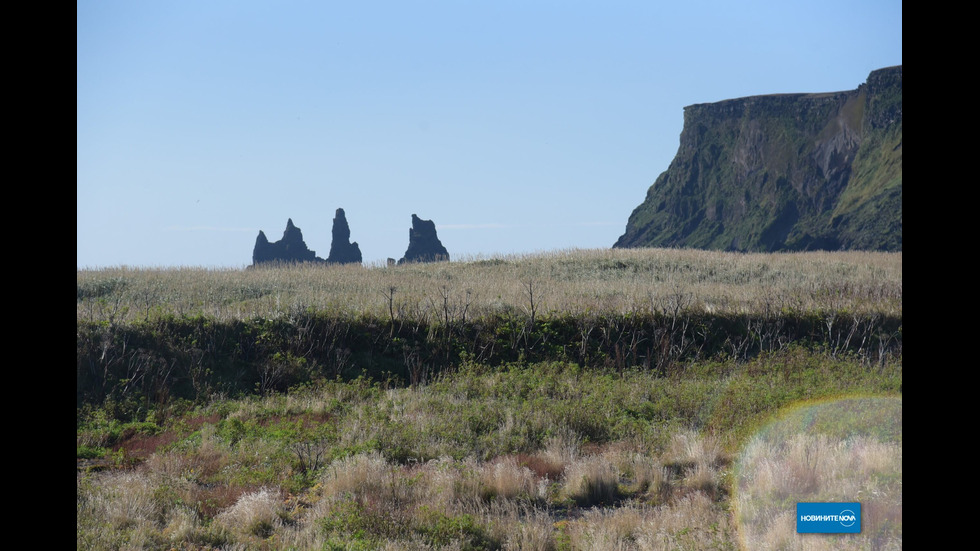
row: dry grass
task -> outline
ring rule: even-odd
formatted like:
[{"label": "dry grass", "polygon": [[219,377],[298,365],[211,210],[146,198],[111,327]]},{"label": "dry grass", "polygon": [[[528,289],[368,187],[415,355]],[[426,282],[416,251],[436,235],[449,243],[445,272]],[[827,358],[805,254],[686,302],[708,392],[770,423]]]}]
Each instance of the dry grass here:
[{"label": "dry grass", "polygon": [[504,546],[505,551],[555,551],[556,545],[554,523],[554,518],[546,512],[539,510],[532,510],[521,516],[519,520],[509,523],[508,532]]},{"label": "dry grass", "polygon": [[165,451],[150,455],[144,463],[149,471],[171,478],[181,478],[198,482],[206,482],[227,466],[229,461],[227,452],[218,446],[213,444],[211,438],[204,438],[199,446],[190,451]]},{"label": "dry grass", "polygon": [[703,436],[691,430],[684,430],[673,435],[665,455],[668,463],[674,465],[688,467],[699,465],[717,465],[722,459],[721,446],[717,439],[710,435]]},{"label": "dry grass", "polygon": [[686,309],[714,312],[755,313],[778,312],[783,309],[841,311],[902,315],[902,253],[830,252],[751,254],[669,249],[632,249],[628,250],[572,250],[544,254],[391,267],[310,265],[251,269],[154,268],[121,267],[77,270],[77,320],[124,322],[152,318],[162,314],[210,316],[220,320],[281,317],[312,308],[323,311],[406,320],[450,318],[456,320],[509,311],[545,313],[557,311],[573,315],[656,311],[670,313]]},{"label": "dry grass", "polygon": [[179,510],[169,507],[161,497],[161,488],[165,486],[160,479],[142,472],[122,471],[101,474],[93,480],[79,477],[77,483],[77,517],[79,532],[78,548],[106,548],[137,549],[147,547],[162,539],[183,540],[199,528],[195,516],[185,508]]},{"label": "dry grass", "polygon": [[710,498],[701,493],[694,493],[669,506],[656,508],[649,520],[646,531],[637,538],[638,547],[642,550],[699,549],[723,549],[730,548],[734,535],[727,512],[717,507]]},{"label": "dry grass", "polygon": [[[742,542],[748,549],[834,549],[901,548],[902,504],[902,449],[900,444],[885,442],[866,436],[834,437],[823,434],[807,434],[801,433],[787,440],[775,442],[759,437],[749,443],[743,454],[739,476],[737,506]],[[860,534],[849,534],[833,537],[796,534],[795,504],[799,502],[840,502],[857,501],[862,504],[862,530]]]},{"label": "dry grass", "polygon": [[603,456],[587,456],[573,462],[566,468],[563,491],[564,495],[583,506],[596,505],[612,505],[619,496],[619,470]]},{"label": "dry grass", "polygon": [[632,480],[632,491],[643,497],[646,502],[661,503],[667,500],[670,496],[674,482],[674,475],[671,469],[663,465],[662,460],[648,455],[634,452],[627,455],[619,460],[619,468],[621,472],[628,473]]},{"label": "dry grass", "polygon": [[588,511],[582,518],[569,522],[566,529],[572,549],[601,551],[614,550],[633,551],[691,549],[732,549],[732,531],[727,514],[702,493],[695,493],[669,505],[654,507],[632,504],[614,509],[597,509]]},{"label": "dry grass", "polygon": [[538,492],[534,473],[527,467],[519,465],[515,457],[509,456],[490,461],[484,466],[482,476],[483,486],[488,489],[488,497],[505,499],[528,498],[536,497]]},{"label": "dry grass", "polygon": [[[857,549],[852,540],[816,539],[796,535],[793,511],[779,513],[777,494],[794,503],[801,484],[793,478],[798,469],[814,471],[818,483],[813,495],[828,500],[839,499],[842,491],[864,503],[864,531],[884,548],[901,548],[901,485],[888,482],[901,474],[901,447],[867,437],[841,439],[799,436],[781,444],[756,440],[747,449],[742,463],[747,466],[737,503],[739,523],[737,531],[724,504],[718,498],[721,456],[709,439],[688,430],[677,435],[662,454],[646,454],[629,445],[615,445],[590,455],[569,435],[554,438],[528,457],[562,457],[564,474],[551,489],[513,454],[486,461],[445,458],[399,465],[372,451],[335,460],[320,471],[314,486],[301,496],[288,497],[274,486],[240,491],[207,517],[186,506],[200,489],[190,470],[195,460],[178,461],[174,452],[154,455],[137,471],[94,473],[78,483],[79,548],[86,548],[81,535],[114,548],[178,546],[191,542],[231,549],[285,548],[308,549],[353,545],[358,533],[375,535],[372,549],[463,549],[474,535],[461,528],[453,539],[434,539],[434,523],[442,519],[480,528],[484,536],[507,550],[601,550],[734,549],[739,538],[746,549]],[[846,468],[878,482],[857,486],[841,483],[838,471]]]},{"label": "dry grass", "polygon": [[216,522],[225,527],[234,533],[247,538],[254,536],[264,539],[273,533],[275,529],[281,526],[280,516],[279,515],[283,501],[280,492],[267,488],[262,488],[257,491],[244,494],[230,507],[219,514],[216,518]]},{"label": "dry grass", "polygon": [[[546,491],[531,470],[518,464],[513,455],[483,463],[445,458],[412,465],[395,465],[374,452],[339,459],[324,469],[317,484],[300,500],[286,500],[281,490],[265,487],[240,493],[213,514],[214,522],[206,527],[200,513],[182,504],[193,502],[194,484],[186,480],[187,470],[165,457],[153,458],[137,472],[91,474],[79,487],[79,527],[104,524],[107,529],[86,529],[86,536],[104,545],[116,536],[134,544],[133,548],[152,547],[157,542],[220,542],[241,549],[261,548],[275,541],[273,547],[322,548],[330,541],[339,542],[362,529],[385,537],[377,543],[387,549],[460,549],[467,536],[433,547],[431,536],[410,527],[424,526],[427,518],[470,518],[505,549],[550,551],[557,549],[559,536],[564,532],[577,549],[641,548],[637,547],[607,547],[613,541],[637,541],[653,518],[666,515],[670,505],[656,509],[629,504],[624,508],[586,509],[582,518],[571,523],[559,522],[553,509],[541,506],[559,497]],[[617,473],[612,455],[581,456],[569,465],[562,491],[598,503],[615,498]],[[324,531],[324,522],[337,529]]]},{"label": "dry grass", "polygon": [[155,486],[149,477],[135,472],[119,472],[112,475],[107,478],[103,487],[104,493],[98,494],[94,500],[93,507],[101,509],[105,519],[112,526],[118,529],[130,528],[134,525],[145,523],[152,524],[160,522],[163,517],[163,511],[154,497]]},{"label": "dry grass", "polygon": [[554,435],[548,438],[545,442],[544,449],[540,455],[547,461],[552,464],[561,466],[562,472],[571,463],[578,459],[582,442],[580,436],[572,430],[563,428]]}]

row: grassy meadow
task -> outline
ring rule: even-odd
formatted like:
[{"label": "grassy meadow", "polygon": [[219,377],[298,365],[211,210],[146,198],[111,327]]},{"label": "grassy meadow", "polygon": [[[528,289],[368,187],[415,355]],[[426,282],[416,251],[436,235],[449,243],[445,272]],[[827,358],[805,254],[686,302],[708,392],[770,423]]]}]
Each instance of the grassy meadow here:
[{"label": "grassy meadow", "polygon": [[[77,270],[77,549],[511,549],[543,550],[750,549],[901,549],[902,253],[840,252],[744,254],[686,250],[638,249],[573,251],[403,266],[292,266],[231,269],[121,267]],[[865,531],[855,536],[800,537],[791,523],[797,500],[862,501]]]}]

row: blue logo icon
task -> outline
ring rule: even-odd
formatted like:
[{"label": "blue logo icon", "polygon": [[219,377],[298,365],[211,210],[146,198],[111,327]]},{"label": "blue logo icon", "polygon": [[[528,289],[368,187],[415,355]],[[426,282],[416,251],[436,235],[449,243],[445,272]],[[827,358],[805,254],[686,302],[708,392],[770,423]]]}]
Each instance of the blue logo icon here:
[{"label": "blue logo icon", "polygon": [[802,502],[797,504],[797,533],[861,533],[861,504],[857,502],[845,502],[841,503],[827,502]]}]

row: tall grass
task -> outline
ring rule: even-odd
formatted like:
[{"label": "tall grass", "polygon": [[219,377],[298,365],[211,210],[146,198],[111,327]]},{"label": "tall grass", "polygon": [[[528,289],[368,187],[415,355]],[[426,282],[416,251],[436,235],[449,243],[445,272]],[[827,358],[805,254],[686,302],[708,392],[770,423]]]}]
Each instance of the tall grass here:
[{"label": "tall grass", "polygon": [[573,250],[542,254],[389,267],[348,265],[299,265],[269,268],[229,269],[120,267],[77,270],[77,320],[119,323],[163,316],[206,316],[217,320],[275,318],[309,310],[401,320],[459,320],[510,311],[560,312],[570,315],[669,312],[690,309],[712,313],[753,313],[820,310],[901,315],[902,293],[902,253],[824,252],[753,254],[667,249],[618,249],[614,250]]},{"label": "tall grass", "polygon": [[[754,441],[746,448],[737,504],[743,542],[751,549],[838,549],[901,548],[902,528],[902,446],[869,438],[838,439],[802,433],[781,444]],[[796,522],[793,508],[786,505],[801,502],[836,502],[859,501],[862,508],[862,529],[860,534],[835,537],[808,535],[801,537],[795,533]]]},{"label": "tall grass", "polygon": [[[738,462],[735,509],[744,546],[754,549],[900,549],[902,538],[902,489],[901,400],[897,398],[857,397],[802,405],[789,411],[752,437],[744,445]],[[861,503],[861,531],[856,534],[824,535],[795,533],[794,507],[797,502],[853,502]]]}]

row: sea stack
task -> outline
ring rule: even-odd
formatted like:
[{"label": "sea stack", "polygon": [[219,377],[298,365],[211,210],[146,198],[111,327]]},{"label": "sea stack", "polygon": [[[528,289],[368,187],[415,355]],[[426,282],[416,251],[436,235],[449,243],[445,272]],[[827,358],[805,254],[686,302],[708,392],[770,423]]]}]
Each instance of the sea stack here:
[{"label": "sea stack", "polygon": [[304,242],[301,230],[289,218],[282,239],[271,244],[260,229],[253,251],[253,265],[265,263],[285,263],[314,262],[318,260],[314,251],[309,249]]},{"label": "sea stack", "polygon": [[399,265],[405,263],[450,261],[449,253],[437,237],[434,221],[421,219],[414,213],[412,219],[412,227],[409,233],[409,244],[405,254],[398,262]]},{"label": "sea stack", "polygon": [[343,208],[338,208],[333,220],[331,248],[326,262],[345,264],[362,262],[362,255],[356,242],[350,243],[350,230]]}]

